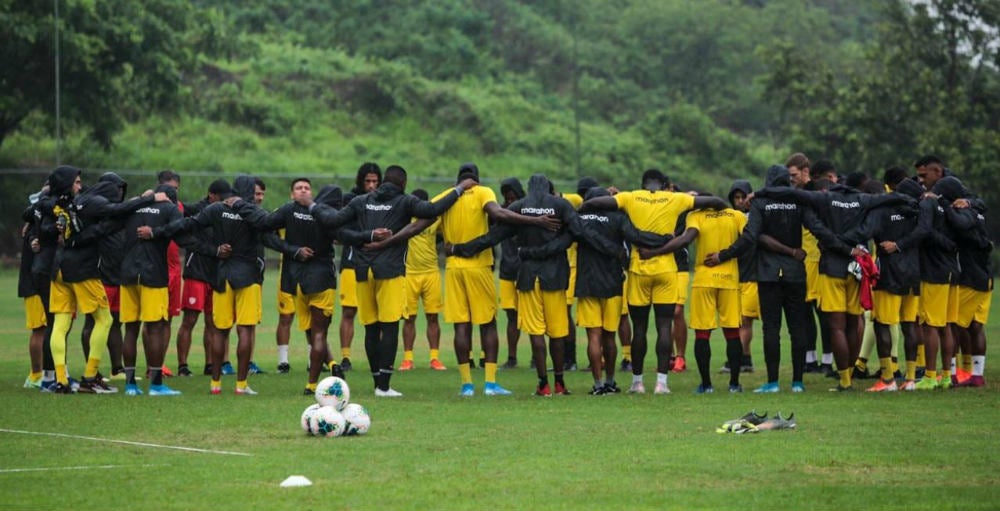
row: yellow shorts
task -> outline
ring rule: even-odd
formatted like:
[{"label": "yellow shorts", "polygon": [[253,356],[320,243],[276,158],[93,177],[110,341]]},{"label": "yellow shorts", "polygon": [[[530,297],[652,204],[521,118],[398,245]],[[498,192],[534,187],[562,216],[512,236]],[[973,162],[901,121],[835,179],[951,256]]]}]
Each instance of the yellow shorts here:
[{"label": "yellow shorts", "polygon": [[583,297],[578,299],[577,308],[577,325],[584,328],[601,328],[606,331],[613,332],[617,331],[621,318],[621,304],[623,300],[621,296],[607,298]]},{"label": "yellow shorts", "polygon": [[84,314],[89,314],[100,308],[109,308],[109,302],[102,282],[98,279],[90,279],[80,282],[69,283],[63,282],[60,271],[50,285],[50,294],[49,313],[74,313],[78,311]]},{"label": "yellow shorts", "polygon": [[757,282],[740,282],[740,297],[741,316],[756,319],[760,319],[760,313],[758,287]]},{"label": "yellow shorts", "polygon": [[955,285],[951,285],[949,288],[949,292],[947,316],[948,323],[957,323],[959,318],[960,308],[959,286]]},{"label": "yellow shorts", "polygon": [[914,295],[898,295],[885,291],[877,290],[873,290],[873,297],[872,320],[885,325],[895,325],[901,322],[915,322],[919,312],[919,297]]},{"label": "yellow shorts", "polygon": [[33,330],[46,326],[47,322],[46,311],[40,295],[37,294],[24,298],[24,302],[26,322],[26,329]]},{"label": "yellow shorts", "polygon": [[819,292],[818,288],[819,284],[819,262],[806,260],[805,262],[806,278],[806,301],[816,301],[819,297]]},{"label": "yellow shorts", "polygon": [[920,322],[932,327],[945,327],[948,321],[948,310],[950,287],[948,284],[937,284],[925,282],[921,282],[920,293]]},{"label": "yellow shorts", "polygon": [[[489,266],[469,268],[451,268],[445,270],[444,320],[448,323],[465,323],[470,322],[477,325],[486,324],[495,319],[496,309],[496,292],[493,273]],[[563,295],[562,305],[565,311],[565,296]]]},{"label": "yellow shorts", "polygon": [[298,324],[301,331],[309,330],[311,327],[312,308],[321,310],[325,317],[332,317],[335,299],[335,294],[332,288],[317,293],[307,294],[302,293],[300,286],[294,298],[294,310],[298,318]]},{"label": "yellow shorts", "polygon": [[235,325],[244,326],[252,326],[258,324],[261,320],[262,313],[261,294],[261,284],[255,284],[239,289],[232,289],[227,281],[225,292],[213,291],[213,319],[216,327],[221,330],[228,330]]},{"label": "yellow shorts", "polygon": [[726,328],[738,328],[741,323],[741,291],[737,289],[722,289],[716,288],[694,287],[691,291],[689,328],[696,330],[711,330],[719,327]]},{"label": "yellow shorts", "polygon": [[676,303],[679,305],[685,305],[689,296],[690,276],[690,272],[677,272],[677,299]]},{"label": "yellow shorts", "polygon": [[535,288],[530,291],[524,291],[518,290],[518,328],[530,335],[547,335],[551,338],[561,338],[569,335],[569,324],[564,291],[541,291],[539,283],[536,279]]},{"label": "yellow shorts", "polygon": [[388,279],[375,279],[369,268],[368,280],[357,282],[358,317],[363,325],[369,325],[379,322],[386,323],[397,322],[403,319],[406,309],[406,284],[404,275]]},{"label": "yellow shorts", "polygon": [[517,293],[515,281],[501,279],[499,282],[499,296],[500,308],[504,310],[512,310],[517,308]]},{"label": "yellow shorts", "polygon": [[340,278],[339,295],[341,307],[358,307],[357,288],[356,274],[354,268],[346,268],[341,271]]},{"label": "yellow shorts", "polygon": [[296,305],[295,303],[296,295],[282,291],[279,286],[277,297],[277,306],[279,315],[288,315],[296,313]]},{"label": "yellow shorts", "polygon": [[860,315],[864,312],[859,300],[860,284],[853,276],[842,278],[834,278],[820,273],[818,281],[818,304],[821,311],[830,313],[843,312],[853,315]]},{"label": "yellow shorts", "polygon": [[638,274],[630,272],[627,281],[627,304],[635,306],[646,306],[656,304],[676,304],[678,295],[677,272],[668,272],[652,275]]},{"label": "yellow shorts", "polygon": [[577,275],[577,269],[575,265],[570,266],[570,271],[568,287],[566,291],[566,305],[573,305],[575,301],[575,286]]},{"label": "yellow shorts", "polygon": [[124,323],[165,321],[169,319],[170,302],[169,287],[149,287],[142,285],[121,285],[120,290],[120,321]]},{"label": "yellow shorts", "polygon": [[418,311],[418,301],[422,301],[425,314],[436,314],[441,311],[442,305],[441,277],[439,271],[419,273],[409,273],[405,276],[407,293],[406,298],[406,317],[414,317]]},{"label": "yellow shorts", "polygon": [[960,327],[967,328],[974,321],[985,326],[988,320],[992,296],[992,291],[980,291],[964,286],[958,286],[958,297],[959,307],[958,318],[956,322]]}]

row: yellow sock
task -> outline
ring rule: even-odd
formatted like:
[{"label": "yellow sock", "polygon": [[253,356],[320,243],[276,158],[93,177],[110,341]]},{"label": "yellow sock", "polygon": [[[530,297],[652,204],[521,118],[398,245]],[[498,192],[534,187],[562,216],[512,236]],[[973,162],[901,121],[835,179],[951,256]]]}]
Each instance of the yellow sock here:
[{"label": "yellow sock", "polygon": [[403,362],[408,361],[412,362],[414,359],[413,351],[411,350],[406,350],[404,351]]},{"label": "yellow sock", "polygon": [[469,364],[459,364],[459,371],[461,378],[462,384],[472,384],[471,369]]},{"label": "yellow sock", "polygon": [[334,360],[329,362],[328,363],[328,369],[332,372],[335,366],[336,367],[338,364],[338,362]]},{"label": "yellow sock", "polygon": [[55,364],[56,377],[58,382],[64,385],[68,385],[68,378],[65,364]]},{"label": "yellow sock", "polygon": [[905,379],[909,381],[915,380],[916,368],[917,365],[915,361],[911,361],[907,360],[906,363],[906,372]]},{"label": "yellow sock", "polygon": [[928,378],[932,380],[936,380],[937,378],[937,371],[935,370],[927,370],[925,373],[925,378]]},{"label": "yellow sock", "polygon": [[248,387],[246,380],[238,380],[236,383],[236,388],[242,390]]},{"label": "yellow sock", "polygon": [[307,389],[314,392],[315,391],[317,387],[317,383],[313,382],[314,383],[307,383],[306,388]]},{"label": "yellow sock", "polygon": [[92,314],[94,321],[94,326],[90,340],[92,349],[90,351],[89,357],[84,376],[88,378],[96,376],[98,371],[101,359],[101,354],[107,343],[108,338],[113,319],[108,308],[104,307],[98,307]]},{"label": "yellow sock", "polygon": [[211,382],[210,386],[213,388],[221,388],[221,378],[220,380],[216,380],[212,379]]},{"label": "yellow sock", "polygon": [[341,348],[342,358],[345,358],[350,359],[351,353],[351,348],[349,347],[343,347]]},{"label": "yellow sock", "polygon": [[101,362],[100,357],[93,356],[94,351],[99,351],[92,347],[91,351],[91,355],[88,359],[85,370],[84,375],[85,378],[92,378],[96,377]]},{"label": "yellow sock", "polygon": [[855,363],[855,367],[857,367],[860,371],[864,371],[867,370],[867,360],[862,358],[858,358]]},{"label": "yellow sock", "polygon": [[972,370],[973,363],[971,354],[961,354],[961,366],[962,370],[967,372],[971,372]]},{"label": "yellow sock", "polygon": [[42,372],[35,372],[33,371],[29,373],[29,379],[32,381],[37,381],[41,379],[43,374]]},{"label": "yellow sock", "polygon": [[487,362],[483,365],[485,365],[485,383],[496,383],[497,365],[495,362],[493,363]]},{"label": "yellow sock", "polygon": [[622,349],[622,358],[627,360],[631,360],[631,345],[626,345],[628,346],[622,346],[621,351]]},{"label": "yellow sock", "polygon": [[430,360],[439,360],[439,350],[437,349],[431,349],[430,352]]},{"label": "yellow sock", "polygon": [[950,369],[948,369],[940,371],[940,376],[943,381],[946,380],[950,382],[951,374],[951,373]]},{"label": "yellow sock", "polygon": [[851,378],[852,369],[847,369],[845,370],[840,370],[838,371],[840,378],[840,386],[844,388],[850,387],[852,383]]},{"label": "yellow sock", "polygon": [[884,358],[880,358],[881,370],[881,377],[884,381],[888,381],[893,379],[893,373],[891,357],[886,357]]},{"label": "yellow sock", "polygon": [[925,346],[921,344],[917,346],[917,354],[916,363],[917,367],[925,367],[926,363]]},{"label": "yellow sock", "polygon": [[894,374],[898,371],[900,366],[899,367],[898,359],[892,356],[891,361],[891,365],[892,373]]}]

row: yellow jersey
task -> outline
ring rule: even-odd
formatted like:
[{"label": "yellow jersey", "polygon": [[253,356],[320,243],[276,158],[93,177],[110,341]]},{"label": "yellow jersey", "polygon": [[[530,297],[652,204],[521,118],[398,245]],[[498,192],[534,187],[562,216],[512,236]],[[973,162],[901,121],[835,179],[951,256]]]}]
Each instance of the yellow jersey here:
[{"label": "yellow jersey", "polygon": [[406,259],[406,274],[412,274],[427,273],[439,271],[438,264],[438,258],[436,238],[442,221],[439,217],[435,222],[408,241],[408,247]]},{"label": "yellow jersey", "polygon": [[[489,228],[488,216],[484,209],[489,202],[496,202],[496,196],[492,189],[480,185],[465,191],[453,206],[440,217],[440,229],[445,241],[451,244],[458,244],[470,241],[488,232]],[[473,268],[493,265],[493,250],[483,250],[473,258],[464,258],[449,255],[446,260],[446,268]],[[434,198],[435,201],[449,193],[453,193],[453,189],[447,189]]]},{"label": "yellow jersey", "polygon": [[[637,229],[651,232],[662,235],[673,234],[680,214],[694,207],[694,197],[688,194],[665,191],[638,190],[630,192],[620,192],[614,196],[620,210],[624,211]],[[675,256],[671,253],[641,261],[636,250],[632,250],[629,271],[641,275],[653,275],[677,271]]]},{"label": "yellow jersey", "polygon": [[696,254],[692,287],[698,287],[724,289],[739,289],[739,267],[738,260],[734,258],[714,267],[705,266],[704,261],[708,254],[720,252],[733,244],[740,236],[747,222],[747,216],[739,211],[728,208],[720,211],[712,210],[699,210],[688,213],[686,225],[688,229],[697,229],[699,234],[696,240]]}]

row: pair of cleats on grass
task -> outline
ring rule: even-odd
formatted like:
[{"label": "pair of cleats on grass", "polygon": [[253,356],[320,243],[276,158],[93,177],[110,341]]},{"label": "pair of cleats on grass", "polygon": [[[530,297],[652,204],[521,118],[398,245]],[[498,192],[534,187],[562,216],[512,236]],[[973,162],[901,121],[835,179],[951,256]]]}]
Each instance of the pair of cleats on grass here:
[{"label": "pair of cleats on grass", "polygon": [[757,414],[755,410],[751,411],[739,418],[724,422],[720,427],[716,429],[716,433],[733,433],[737,434],[752,433],[757,433],[764,431],[788,429],[792,429],[796,428],[796,423],[793,412],[786,418],[782,416],[780,411],[773,417],[769,419],[766,412],[763,414]]}]

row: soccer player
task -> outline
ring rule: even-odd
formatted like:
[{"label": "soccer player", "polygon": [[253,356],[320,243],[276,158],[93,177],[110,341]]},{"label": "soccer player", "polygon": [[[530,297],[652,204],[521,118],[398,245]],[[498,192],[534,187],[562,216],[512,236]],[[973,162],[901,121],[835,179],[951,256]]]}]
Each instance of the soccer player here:
[{"label": "soccer player", "polygon": [[[354,247],[345,245],[342,251],[340,262],[340,291],[339,296],[341,307],[341,319],[339,329],[340,342],[342,359],[341,366],[345,372],[352,370],[351,355],[351,349],[354,333],[354,321],[357,311],[356,278],[354,268]],[[382,170],[375,162],[365,162],[358,169],[356,174],[355,185],[343,198],[343,203],[348,204],[354,197],[372,192],[382,184]]]},{"label": "soccer player", "polygon": [[[747,221],[746,215],[734,209],[727,208],[720,210],[705,209],[687,213],[686,228],[680,235],[664,245],[654,249],[637,249],[642,260],[660,255],[672,253],[698,239],[691,295],[691,328],[695,330],[695,356],[701,380],[695,392],[701,394],[714,392],[710,369],[711,347],[709,342],[712,330],[722,326],[727,346],[726,353],[732,367],[736,367],[742,353],[739,337],[740,315],[739,264],[735,261],[707,266],[710,256],[729,246],[738,239]],[[743,392],[739,382],[739,370],[730,371],[729,392]]]},{"label": "soccer player", "polygon": [[[753,338],[753,322],[760,318],[760,308],[758,294],[758,285],[756,279],[757,263],[756,246],[752,244],[746,247],[746,251],[739,255],[738,262],[740,273],[740,293],[741,321],[739,329],[742,348],[741,363],[737,371],[749,373],[754,372],[751,350],[751,345]],[[737,180],[732,184],[728,195],[728,199],[733,209],[741,212],[747,215],[750,208],[749,197],[753,190],[748,180]],[[733,370],[727,360],[719,372],[727,373]]]},{"label": "soccer player", "polygon": [[[629,392],[644,393],[645,389],[642,379],[644,362],[647,349],[646,340],[650,309],[653,309],[656,327],[657,381],[654,393],[660,394],[669,393],[667,377],[670,369],[672,321],[677,301],[677,272],[676,261],[673,255],[661,255],[642,261],[634,250],[630,260],[627,296],[630,315],[633,322],[633,380]],[[642,189],[630,192],[622,192],[610,197],[598,197],[584,202],[580,211],[607,210],[618,209],[624,211],[638,229],[662,235],[673,234],[679,214],[690,209],[713,207],[719,209],[725,209],[725,202],[716,197],[694,197],[687,194],[664,191],[666,178],[659,170],[651,169],[643,173],[642,180]]]},{"label": "soccer player", "polygon": [[[440,360],[439,348],[440,342],[440,326],[438,318],[442,305],[441,278],[438,262],[437,242],[439,237],[440,219],[435,219],[434,223],[409,240],[406,261],[406,284],[407,304],[403,327],[404,358],[399,367],[400,372],[413,369],[413,351],[416,335],[416,318],[418,310],[418,303],[422,301],[426,322],[426,335],[430,350],[430,369],[442,371],[447,369]],[[411,193],[423,202],[429,199],[428,193],[421,188]]]},{"label": "soccer player", "polygon": [[[672,252],[678,269],[677,276],[677,282],[678,296],[675,308],[671,335],[674,351],[674,359],[670,372],[679,373],[687,371],[686,361],[687,331],[688,327],[685,317],[685,308],[688,298],[688,292],[690,285],[690,257],[687,245]],[[686,220],[687,212],[680,214],[674,234],[678,236],[686,230]],[[669,188],[674,191],[680,191],[672,184]]]},{"label": "soccer player", "polygon": [[[517,347],[521,333],[518,324],[516,283],[517,271],[520,264],[517,245],[514,239],[509,238],[501,242],[501,258],[499,266],[499,297],[500,307],[506,315],[506,325],[505,329],[508,351],[508,359],[500,368],[507,369],[517,368]],[[504,201],[503,207],[506,208],[515,201],[524,198],[525,194],[522,184],[517,178],[510,177],[501,181],[500,191]]]},{"label": "soccer player", "polygon": [[[167,336],[164,354],[169,346],[169,342],[171,335],[172,319],[181,315],[182,305],[182,262],[177,244],[172,241],[168,245],[167,259],[169,278],[168,290],[169,300],[169,317],[167,321]],[[157,176],[158,184],[170,186],[177,192],[179,191],[181,179],[177,172],[168,169],[159,172]],[[164,363],[162,369],[163,375],[169,377],[174,375]],[[183,216],[185,210],[184,204],[177,199],[176,206]],[[190,370],[185,376],[190,376]]]},{"label": "soccer player", "polygon": [[[576,330],[572,314],[575,297],[574,292],[577,275],[577,245],[574,241],[567,251],[567,256],[570,272],[566,298],[567,302],[567,319],[570,326],[569,333],[565,343],[565,371],[574,371],[578,370],[576,343]],[[574,208],[578,209],[589,189],[598,185],[597,181],[590,177],[583,177],[578,180],[576,193],[561,194]]]},{"label": "soccer player", "polygon": [[[18,281],[18,296],[24,300],[26,327],[30,332],[29,342],[30,372],[24,383],[25,388],[41,388],[43,373],[43,346],[48,323],[47,316],[48,304],[49,282],[44,273],[33,272],[36,256],[36,251],[40,251],[40,244],[37,240],[38,235],[33,206],[40,195],[33,195],[32,204],[23,212],[22,219],[25,223],[22,228],[22,247]],[[47,193],[47,189],[43,188],[43,192]]]}]

